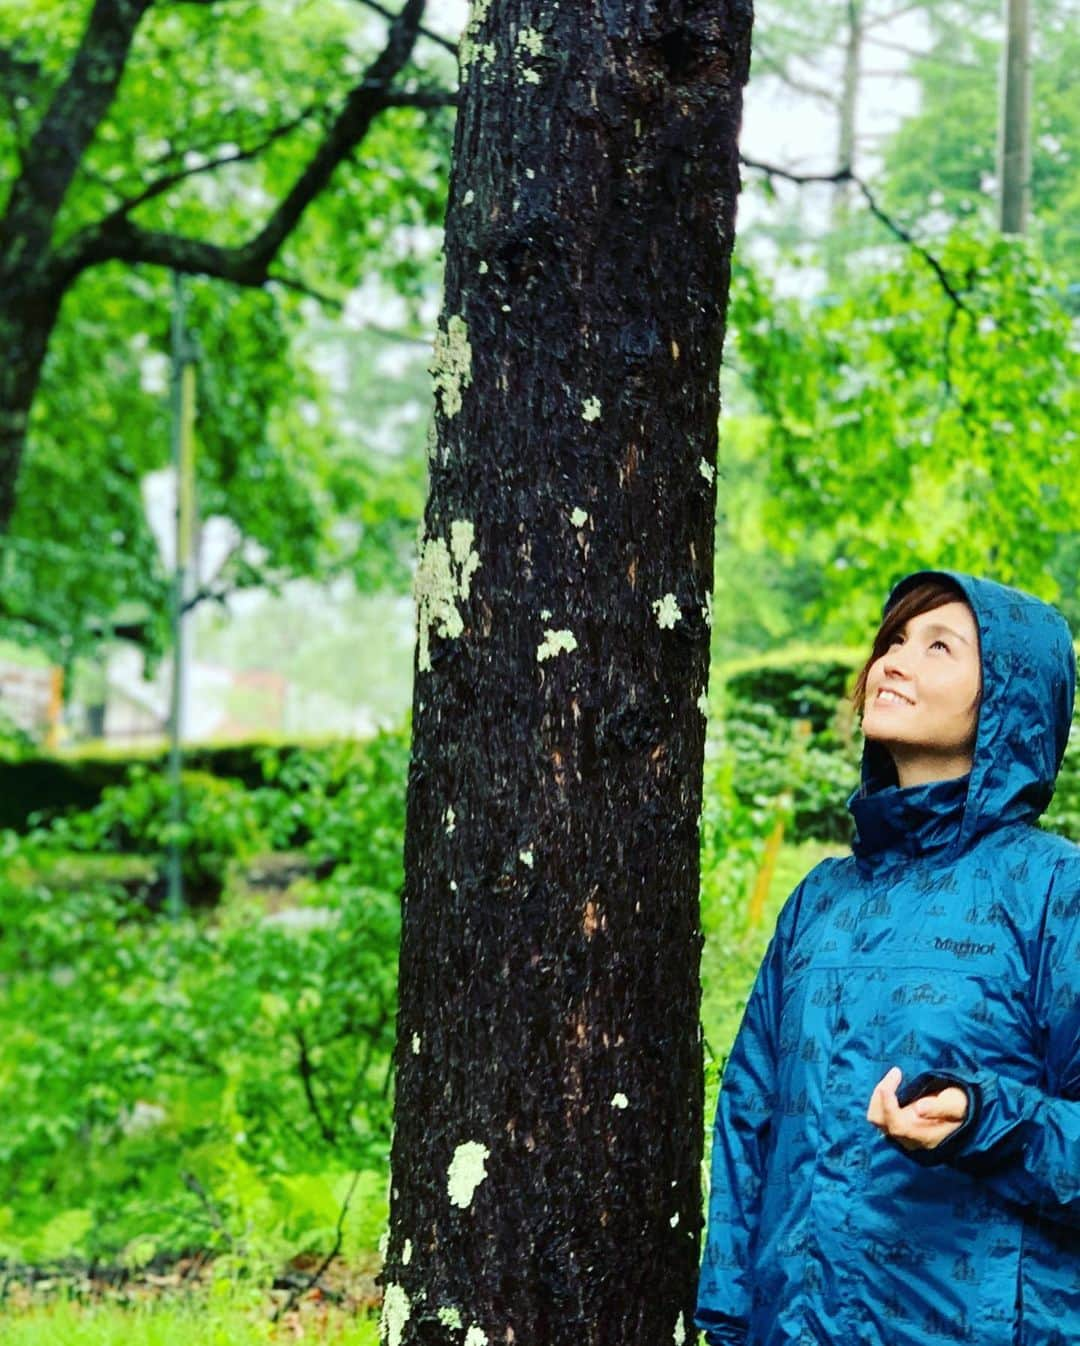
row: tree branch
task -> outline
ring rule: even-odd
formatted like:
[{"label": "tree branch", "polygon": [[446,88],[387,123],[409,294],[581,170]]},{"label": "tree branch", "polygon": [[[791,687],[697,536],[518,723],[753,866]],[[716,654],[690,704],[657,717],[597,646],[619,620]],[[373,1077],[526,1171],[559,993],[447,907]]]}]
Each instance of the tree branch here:
[{"label": "tree branch", "polygon": [[867,184],[848,168],[825,174],[800,174],[782,167],[753,160],[741,155],[739,160],[744,166],[764,173],[770,179],[777,177],[798,185],[853,183],[860,192],[871,213],[899,240],[919,255],[935,274],[942,288],[956,308],[971,316],[969,308],[949,278],[941,264],[928,250],[915,240],[911,233],[898,223],[880,207]]},{"label": "tree branch", "polygon": [[150,199],[157,197],[188,178],[234,163],[248,161],[256,157],[277,141],[290,133],[305,122],[316,110],[314,106],[309,106],[295,118],[272,129],[256,144],[229,154],[210,159],[195,167],[180,169],[164,175],[150,183],[138,195],[122,200],[105,219],[104,223],[117,216],[126,216]]},{"label": "tree branch", "polygon": [[338,1215],[334,1244],[311,1276],[306,1282],[292,1288],[286,1301],[277,1307],[271,1317],[271,1322],[277,1322],[285,1314],[291,1311],[302,1296],[315,1286],[334,1259],[340,1252],[342,1246],[344,1223],[361,1171],[358,1169],[353,1172],[353,1178]]},{"label": "tree branch", "polygon": [[[417,31],[419,35],[424,37],[443,47],[456,57],[458,53],[457,45],[451,40],[446,38],[423,25],[418,25]],[[392,20],[395,16],[393,11],[376,0],[357,0],[357,3],[362,4],[386,18]]]},{"label": "tree branch", "polygon": [[759,51],[754,53],[753,59],[757,65],[764,66],[765,71],[795,91],[825,102],[832,108],[836,108],[839,101],[837,95],[830,90],[793,76],[779,60],[763,54]]},{"label": "tree branch", "polygon": [[298,1045],[299,1051],[298,1067],[304,1093],[323,1139],[332,1146],[337,1144],[337,1133],[324,1117],[314,1092],[313,1084],[315,1073],[310,1057],[307,1041],[302,1028],[294,1025],[293,1033]]},{"label": "tree branch", "polygon": [[23,168],[12,189],[0,228],[0,259],[15,273],[46,252],[54,223],[81,160],[116,93],[138,24],[153,0],[96,0],[74,59],[27,147]]},{"label": "tree branch", "polygon": [[249,287],[263,287],[270,279],[270,267],[280,248],[341,163],[364,138],[378,112],[389,106],[436,106],[456,102],[457,95],[445,90],[398,91],[389,87],[411,54],[426,0],[409,0],[393,24],[385,47],[350,94],[308,164],[258,234],[242,245],[222,246],[164,232],[142,229],[131,222],[126,212],[112,214],[76,235],[56,253],[55,264],[67,284],[88,267],[109,260],[159,265],[187,274],[202,274]]}]

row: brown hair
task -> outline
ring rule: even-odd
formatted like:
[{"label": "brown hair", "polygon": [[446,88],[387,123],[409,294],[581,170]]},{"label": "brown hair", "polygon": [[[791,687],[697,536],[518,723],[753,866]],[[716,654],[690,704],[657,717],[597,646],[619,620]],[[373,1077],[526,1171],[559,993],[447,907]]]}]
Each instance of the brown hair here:
[{"label": "brown hair", "polygon": [[893,639],[910,619],[951,602],[960,601],[967,603],[967,599],[960,587],[945,579],[933,579],[921,582],[904,594],[889,610],[883,619],[874,640],[871,653],[860,671],[852,693],[851,700],[855,713],[861,717],[869,669],[889,647]]}]

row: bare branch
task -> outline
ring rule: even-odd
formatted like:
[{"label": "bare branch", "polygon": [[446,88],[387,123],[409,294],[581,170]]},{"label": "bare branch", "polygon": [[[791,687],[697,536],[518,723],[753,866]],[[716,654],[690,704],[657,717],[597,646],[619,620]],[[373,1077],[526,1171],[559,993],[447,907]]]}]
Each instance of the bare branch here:
[{"label": "bare branch", "polygon": [[[451,40],[420,24],[417,29],[418,34],[443,47],[456,57],[458,50],[457,45]],[[395,16],[394,12],[376,0],[358,0],[356,2],[364,5],[388,19],[393,20]]]},{"label": "bare branch", "polygon": [[286,1313],[291,1311],[302,1296],[315,1286],[336,1256],[340,1253],[342,1247],[344,1223],[360,1174],[360,1170],[354,1170],[353,1178],[338,1215],[334,1244],[306,1283],[293,1287],[286,1301],[277,1307],[271,1317],[271,1321],[276,1322]]},{"label": "bare branch", "polygon": [[247,148],[214,158],[196,166],[177,170],[154,180],[135,196],[121,201],[106,219],[127,215],[145,202],[162,194],[186,179],[205,173],[214,171],[222,166],[254,159],[271,145],[303,124],[317,110],[312,105],[290,121],[272,129],[261,141]]},{"label": "bare branch", "polygon": [[765,71],[799,93],[825,102],[831,107],[835,108],[839,101],[837,94],[830,90],[793,76],[779,60],[763,54],[759,51],[754,53],[753,59],[756,65],[763,66]]},{"label": "bare branch", "polygon": [[307,1041],[302,1028],[297,1025],[292,1029],[299,1049],[298,1069],[301,1077],[303,1090],[309,1106],[324,1140],[332,1146],[337,1144],[337,1133],[324,1116],[314,1091],[315,1072],[311,1059]]},{"label": "bare branch", "polygon": [[971,316],[968,306],[952,283],[940,262],[903,227],[881,208],[867,184],[849,169],[842,169],[826,174],[800,174],[782,167],[753,160],[741,155],[739,160],[744,166],[762,172],[769,178],[777,177],[798,185],[853,183],[862,195],[871,213],[899,240],[916,252],[934,272],[941,286],[956,308]]},{"label": "bare branch", "polygon": [[278,273],[268,275],[266,282],[268,286],[276,285],[314,299],[333,313],[340,315],[344,309],[344,301],[334,296],[329,295],[310,286],[304,281]]}]

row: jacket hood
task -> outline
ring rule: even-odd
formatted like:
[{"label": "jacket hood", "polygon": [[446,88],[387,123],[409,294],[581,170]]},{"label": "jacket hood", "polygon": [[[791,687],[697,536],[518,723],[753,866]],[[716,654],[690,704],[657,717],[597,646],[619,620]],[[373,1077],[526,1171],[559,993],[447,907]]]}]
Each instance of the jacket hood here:
[{"label": "jacket hood", "polygon": [[870,866],[889,857],[941,852],[943,860],[963,851],[980,833],[1010,822],[1035,822],[1050,802],[1070,731],[1076,680],[1076,657],[1068,624],[1054,607],[1020,590],[958,572],[923,570],[908,575],[893,588],[883,607],[883,616],[914,586],[927,579],[947,579],[959,587],[974,613],[980,640],[982,690],[972,768],[965,776],[900,789],[892,759],[881,743],[864,741],[860,786],[846,801],[856,823],[857,835],[852,848],[861,865]]}]

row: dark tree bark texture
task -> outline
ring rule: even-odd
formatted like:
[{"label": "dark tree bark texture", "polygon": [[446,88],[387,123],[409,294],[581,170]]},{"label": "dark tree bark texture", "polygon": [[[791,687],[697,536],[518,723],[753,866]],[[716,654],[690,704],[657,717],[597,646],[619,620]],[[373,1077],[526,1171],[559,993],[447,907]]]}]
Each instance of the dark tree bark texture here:
[{"label": "dark tree bark texture", "polygon": [[445,305],[435,350],[436,419],[430,454],[431,484],[416,583],[419,622],[406,842],[390,1230],[384,1275],[383,1337],[390,1345],[649,1346],[690,1341],[701,1223],[702,1075],[699,1012],[698,843],[713,570],[718,382],[738,182],[737,139],[752,17],[746,0],[478,0],[461,46],[462,86],[447,221]]}]

